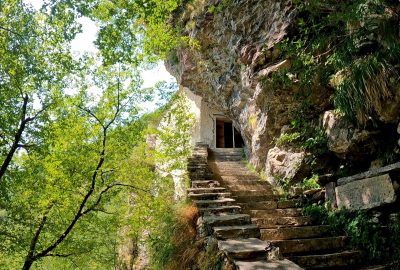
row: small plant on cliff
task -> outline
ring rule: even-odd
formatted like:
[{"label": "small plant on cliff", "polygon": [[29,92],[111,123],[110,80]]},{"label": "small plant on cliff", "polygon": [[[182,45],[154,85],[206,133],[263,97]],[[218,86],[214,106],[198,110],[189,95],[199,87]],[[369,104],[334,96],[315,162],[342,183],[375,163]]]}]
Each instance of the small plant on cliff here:
[{"label": "small plant on cliff", "polygon": [[304,208],[303,214],[311,216],[316,219],[318,223],[331,226],[330,232],[333,234],[344,234],[349,237],[350,245],[354,247],[367,252],[368,256],[368,261],[371,263],[387,263],[400,260],[400,250],[399,248],[400,240],[399,236],[400,228],[398,220],[390,223],[388,227],[383,225],[378,221],[370,213],[363,211],[353,212],[349,212],[343,209],[341,210],[333,210],[328,202],[324,205],[310,205]]},{"label": "small plant on cliff", "polygon": [[219,14],[223,12],[229,4],[230,4],[231,0],[220,0],[218,4],[212,5],[209,6],[207,11],[212,14]]},{"label": "small plant on cliff", "polygon": [[310,189],[315,189],[320,187],[318,183],[317,184],[318,176],[319,175],[315,174],[308,178],[305,178],[301,183],[301,187],[307,190]]},{"label": "small plant on cliff", "polygon": [[327,138],[324,132],[319,128],[310,123],[303,120],[293,120],[291,124],[291,129],[286,133],[281,134],[276,140],[277,146],[294,146],[302,149],[307,150],[315,154],[321,154],[327,152]]},{"label": "small plant on cliff", "polygon": [[[376,115],[394,95],[400,78],[397,68],[399,63],[400,47],[398,16],[398,3],[394,1],[360,0],[352,1],[315,0],[308,1],[295,0],[294,3],[298,11],[297,26],[291,36],[284,39],[276,46],[280,52],[280,58],[290,60],[290,66],[284,74],[293,74],[299,84],[300,92],[306,96],[313,92],[314,86],[324,87],[326,92],[334,90],[332,99],[336,108],[342,112],[348,118],[363,126],[370,119],[379,119]],[[280,83],[280,78],[275,78],[276,83]]]}]

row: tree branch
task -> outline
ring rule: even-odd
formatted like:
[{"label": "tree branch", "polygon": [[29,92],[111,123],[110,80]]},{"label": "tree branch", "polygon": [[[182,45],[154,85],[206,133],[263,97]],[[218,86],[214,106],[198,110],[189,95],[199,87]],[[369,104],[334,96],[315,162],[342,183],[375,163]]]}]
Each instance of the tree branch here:
[{"label": "tree branch", "polygon": [[60,254],[54,253],[56,254],[50,253],[47,254],[42,257],[64,257],[64,258],[74,255],[73,253],[69,254]]},{"label": "tree branch", "polygon": [[8,28],[1,26],[0,25],[0,29],[8,32],[18,36],[22,38],[23,36],[20,34]]},{"label": "tree branch", "polygon": [[108,192],[111,189],[115,187],[128,187],[133,189],[140,190],[144,192],[151,192],[148,190],[143,189],[132,185],[120,183],[111,183],[111,184],[105,187],[100,193],[95,203],[90,207],[83,212],[83,214],[86,214],[90,212],[90,211],[94,211],[96,208],[100,203],[104,194]]},{"label": "tree branch", "polygon": [[76,106],[83,111],[84,111],[94,118],[95,118],[95,119],[103,128],[104,129],[105,127],[102,121],[90,110],[79,105]]},{"label": "tree branch", "polygon": [[53,204],[51,204],[46,211],[43,216],[39,224],[31,241],[31,242],[28,253],[25,260],[26,262],[29,261],[33,261],[35,256],[34,257],[34,253],[39,237],[41,232],[47,220],[48,216],[48,214],[53,206]]},{"label": "tree branch", "polygon": [[10,164],[13,157],[15,153],[18,148],[18,144],[19,144],[26,126],[27,122],[26,120],[27,110],[28,101],[29,101],[28,95],[25,94],[23,97],[23,104],[21,110],[21,117],[18,129],[14,137],[13,143],[7,155],[0,168],[0,180],[4,175],[7,169]]}]

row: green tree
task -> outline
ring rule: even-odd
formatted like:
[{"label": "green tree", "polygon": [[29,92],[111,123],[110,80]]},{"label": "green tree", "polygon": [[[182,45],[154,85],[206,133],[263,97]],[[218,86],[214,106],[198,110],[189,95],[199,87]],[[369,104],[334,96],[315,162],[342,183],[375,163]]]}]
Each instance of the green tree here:
[{"label": "green tree", "polygon": [[[129,121],[135,121],[135,106],[142,101],[140,91],[132,91],[130,83],[114,79],[106,80],[114,74],[123,74],[120,70],[114,72],[109,68],[102,70],[100,66],[104,89],[101,96],[93,97],[83,90],[74,96],[64,98],[63,103],[52,109],[51,114],[52,121],[42,128],[48,133],[39,152],[21,153],[18,158],[15,169],[7,186],[7,197],[1,201],[2,214],[0,228],[1,248],[6,255],[3,259],[14,258],[15,262],[23,263],[23,269],[30,269],[34,262],[48,264],[46,258],[61,258],[79,262],[86,269],[97,269],[95,264],[90,266],[89,262],[99,262],[103,261],[104,265],[111,265],[115,252],[113,242],[118,231],[120,219],[123,212],[115,203],[123,201],[120,192],[127,189],[148,197],[146,183],[141,176],[148,175],[149,167],[145,168],[142,174],[128,175],[129,168],[135,167],[130,156],[140,137],[137,133],[126,133],[135,130],[124,128],[120,124]],[[94,260],[87,260],[87,253],[93,254]],[[138,178],[142,182],[135,182]]]},{"label": "green tree", "polygon": [[58,102],[67,83],[65,77],[80,66],[70,57],[69,44],[79,30],[80,25],[75,22],[75,15],[73,11],[66,9],[66,6],[54,4],[49,6],[41,12],[36,12],[19,0],[9,0],[0,2],[0,51],[0,100],[2,104],[0,108],[0,181],[2,181],[18,149],[24,148],[28,150],[39,147],[41,143],[41,125],[49,120],[47,110]]}]

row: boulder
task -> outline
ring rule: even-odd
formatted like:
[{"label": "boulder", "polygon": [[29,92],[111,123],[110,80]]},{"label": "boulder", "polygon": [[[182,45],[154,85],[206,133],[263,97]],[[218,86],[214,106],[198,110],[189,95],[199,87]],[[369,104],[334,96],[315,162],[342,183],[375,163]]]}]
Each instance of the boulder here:
[{"label": "boulder", "polygon": [[376,151],[376,146],[373,139],[373,135],[378,133],[375,131],[369,131],[356,128],[353,124],[349,122],[342,116],[338,114],[333,111],[327,111],[323,114],[322,125],[323,129],[327,135],[328,141],[328,147],[330,151],[334,152],[337,156],[342,158],[346,157],[350,155],[353,156],[371,154]]},{"label": "boulder", "polygon": [[396,197],[394,188],[389,174],[386,174],[378,176],[355,181],[339,186],[335,188],[338,208],[344,208],[349,210],[353,210],[372,209],[387,204],[396,202]]},{"label": "boulder", "polygon": [[295,183],[300,181],[309,174],[309,169],[305,161],[306,155],[304,151],[297,152],[292,150],[288,150],[282,149],[278,147],[274,147],[268,151],[267,157],[266,168],[266,176],[269,183],[276,185],[276,179],[282,179],[291,183]]}]

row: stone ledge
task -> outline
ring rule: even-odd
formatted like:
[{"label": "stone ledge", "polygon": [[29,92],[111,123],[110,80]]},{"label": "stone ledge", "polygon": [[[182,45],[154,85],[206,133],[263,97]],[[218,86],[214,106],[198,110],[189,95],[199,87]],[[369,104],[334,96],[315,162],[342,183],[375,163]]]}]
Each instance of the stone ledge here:
[{"label": "stone ledge", "polygon": [[338,208],[343,208],[347,209],[351,211],[358,210],[363,210],[375,208],[387,204],[394,203],[396,200],[396,196],[392,181],[388,173],[385,174],[356,181],[355,181],[336,187],[336,196],[337,204]]},{"label": "stone ledge", "polygon": [[396,172],[400,172],[400,162],[398,162],[387,166],[372,170],[361,173],[351,176],[338,179],[337,183],[338,187],[355,181],[373,177],[378,176],[384,174]]}]

